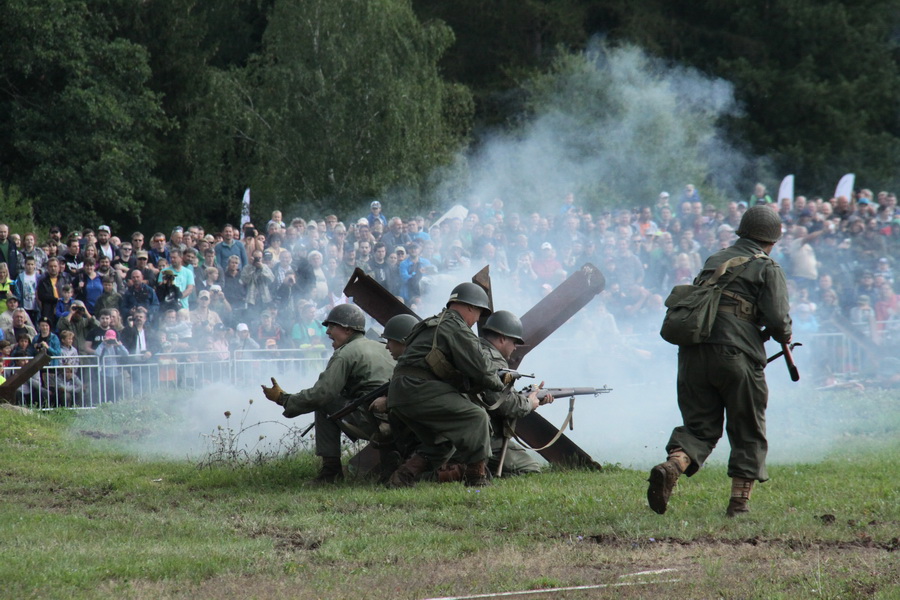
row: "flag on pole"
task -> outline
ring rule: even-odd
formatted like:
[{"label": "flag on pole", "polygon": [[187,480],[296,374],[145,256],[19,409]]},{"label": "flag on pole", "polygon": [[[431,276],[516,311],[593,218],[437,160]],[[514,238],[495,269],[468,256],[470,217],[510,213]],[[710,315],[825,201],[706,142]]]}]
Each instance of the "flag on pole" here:
[{"label": "flag on pole", "polygon": [[794,175],[787,175],[782,181],[780,185],[778,195],[776,200],[778,204],[785,198],[790,199],[792,208],[793,208],[794,192]]},{"label": "flag on pole", "polygon": [[241,234],[243,234],[244,225],[251,221],[250,216],[250,188],[248,187],[245,191],[243,197],[241,212],[241,216],[240,227]]},{"label": "flag on pole", "polygon": [[837,186],[835,193],[835,198],[844,196],[848,199],[852,199],[852,195],[855,182],[855,174],[851,173],[847,173],[841,178]]}]

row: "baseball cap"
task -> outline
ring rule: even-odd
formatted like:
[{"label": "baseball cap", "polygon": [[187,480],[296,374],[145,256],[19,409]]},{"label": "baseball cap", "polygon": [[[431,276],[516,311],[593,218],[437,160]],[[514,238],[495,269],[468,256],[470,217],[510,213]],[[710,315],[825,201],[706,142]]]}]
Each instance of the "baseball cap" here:
[{"label": "baseball cap", "polygon": [[210,297],[210,292],[207,290],[203,290],[199,293],[198,298],[204,298],[209,299]]},{"label": "baseball cap", "polygon": [[662,191],[659,195],[660,198],[669,198],[670,196],[670,194],[666,191]]},{"label": "baseball cap", "polygon": [[358,218],[357,225],[362,226],[368,226],[368,219],[367,219],[364,217],[363,217],[359,219]]},{"label": "baseball cap", "polygon": [[277,341],[273,338],[268,338],[265,344],[267,348],[272,347],[276,347],[277,345]]},{"label": "baseball cap", "polygon": [[249,326],[245,323],[239,323],[236,327],[236,331],[240,332],[241,331],[249,331]]},{"label": "baseball cap", "polygon": [[376,200],[377,201],[372,201],[370,205],[371,208],[379,208],[381,207],[381,203],[380,202]]},{"label": "baseball cap", "polygon": [[110,329],[105,332],[104,337],[105,340],[113,340],[117,339],[117,334],[115,330],[114,329]]},{"label": "baseball cap", "polygon": [[149,256],[147,251],[141,250],[136,253],[136,258],[148,258]]},{"label": "baseball cap", "polygon": [[548,242],[544,242],[541,246],[541,250],[547,250],[552,249],[552,245]]},{"label": "baseball cap", "polygon": [[111,233],[111,230],[109,226],[107,225],[101,225],[98,229],[98,231],[103,231],[109,233]]}]

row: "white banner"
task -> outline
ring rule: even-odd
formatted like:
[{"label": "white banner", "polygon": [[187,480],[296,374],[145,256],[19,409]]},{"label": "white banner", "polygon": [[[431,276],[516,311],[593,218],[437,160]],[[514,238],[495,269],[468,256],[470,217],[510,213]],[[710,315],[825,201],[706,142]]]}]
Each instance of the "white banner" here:
[{"label": "white banner", "polygon": [[250,222],[250,188],[248,187],[245,191],[243,197],[241,212],[241,219],[240,224],[241,238],[243,235],[243,228],[245,224]]},{"label": "white banner", "polygon": [[793,209],[794,191],[794,175],[787,175],[782,181],[780,185],[778,195],[775,202],[780,206],[781,201],[785,198],[789,198],[791,202],[791,206]]},{"label": "white banner", "polygon": [[855,174],[851,173],[847,173],[841,178],[837,186],[834,197],[837,198],[844,195],[847,199],[852,199],[853,190],[855,183]]}]

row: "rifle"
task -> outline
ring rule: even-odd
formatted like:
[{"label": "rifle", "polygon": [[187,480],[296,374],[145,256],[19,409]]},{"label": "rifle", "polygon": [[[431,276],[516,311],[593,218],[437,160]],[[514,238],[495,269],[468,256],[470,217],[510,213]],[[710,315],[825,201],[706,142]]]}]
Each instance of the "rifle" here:
[{"label": "rifle", "polygon": [[376,399],[387,394],[390,382],[388,381],[370,392],[349,403],[334,413],[327,416],[328,419],[335,421],[340,420],[354,411],[361,406],[369,404]]},{"label": "rifle", "polygon": [[795,382],[800,380],[799,371],[793,359],[792,352],[793,348],[803,345],[800,343],[790,343],[792,344],[781,343],[782,350],[772,356],[767,358],[767,364],[784,355],[791,380]]},{"label": "rifle", "polygon": [[602,388],[580,387],[558,388],[536,388],[532,385],[525,388],[522,392],[527,395],[536,390],[540,401],[548,395],[552,395],[554,398],[571,397],[582,395],[592,395],[596,397],[601,394],[610,393],[613,389],[606,386]]}]

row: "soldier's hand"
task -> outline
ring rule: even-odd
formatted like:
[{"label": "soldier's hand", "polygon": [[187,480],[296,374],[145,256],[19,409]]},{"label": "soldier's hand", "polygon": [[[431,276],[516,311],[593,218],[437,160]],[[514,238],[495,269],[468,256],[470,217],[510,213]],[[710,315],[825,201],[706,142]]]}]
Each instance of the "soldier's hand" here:
[{"label": "soldier's hand", "polygon": [[271,379],[272,387],[261,386],[265,397],[269,400],[283,406],[283,400],[282,400],[284,392],[273,376]]},{"label": "soldier's hand", "polygon": [[387,396],[381,396],[377,398],[370,404],[369,409],[371,412],[380,413],[382,414],[387,412]]},{"label": "soldier's hand", "polygon": [[508,371],[502,374],[501,379],[502,383],[506,386],[511,386],[516,380],[515,374]]},{"label": "soldier's hand", "polygon": [[555,399],[553,395],[549,393],[545,392],[543,395],[539,394],[540,405],[545,405],[553,403],[554,399]]}]

